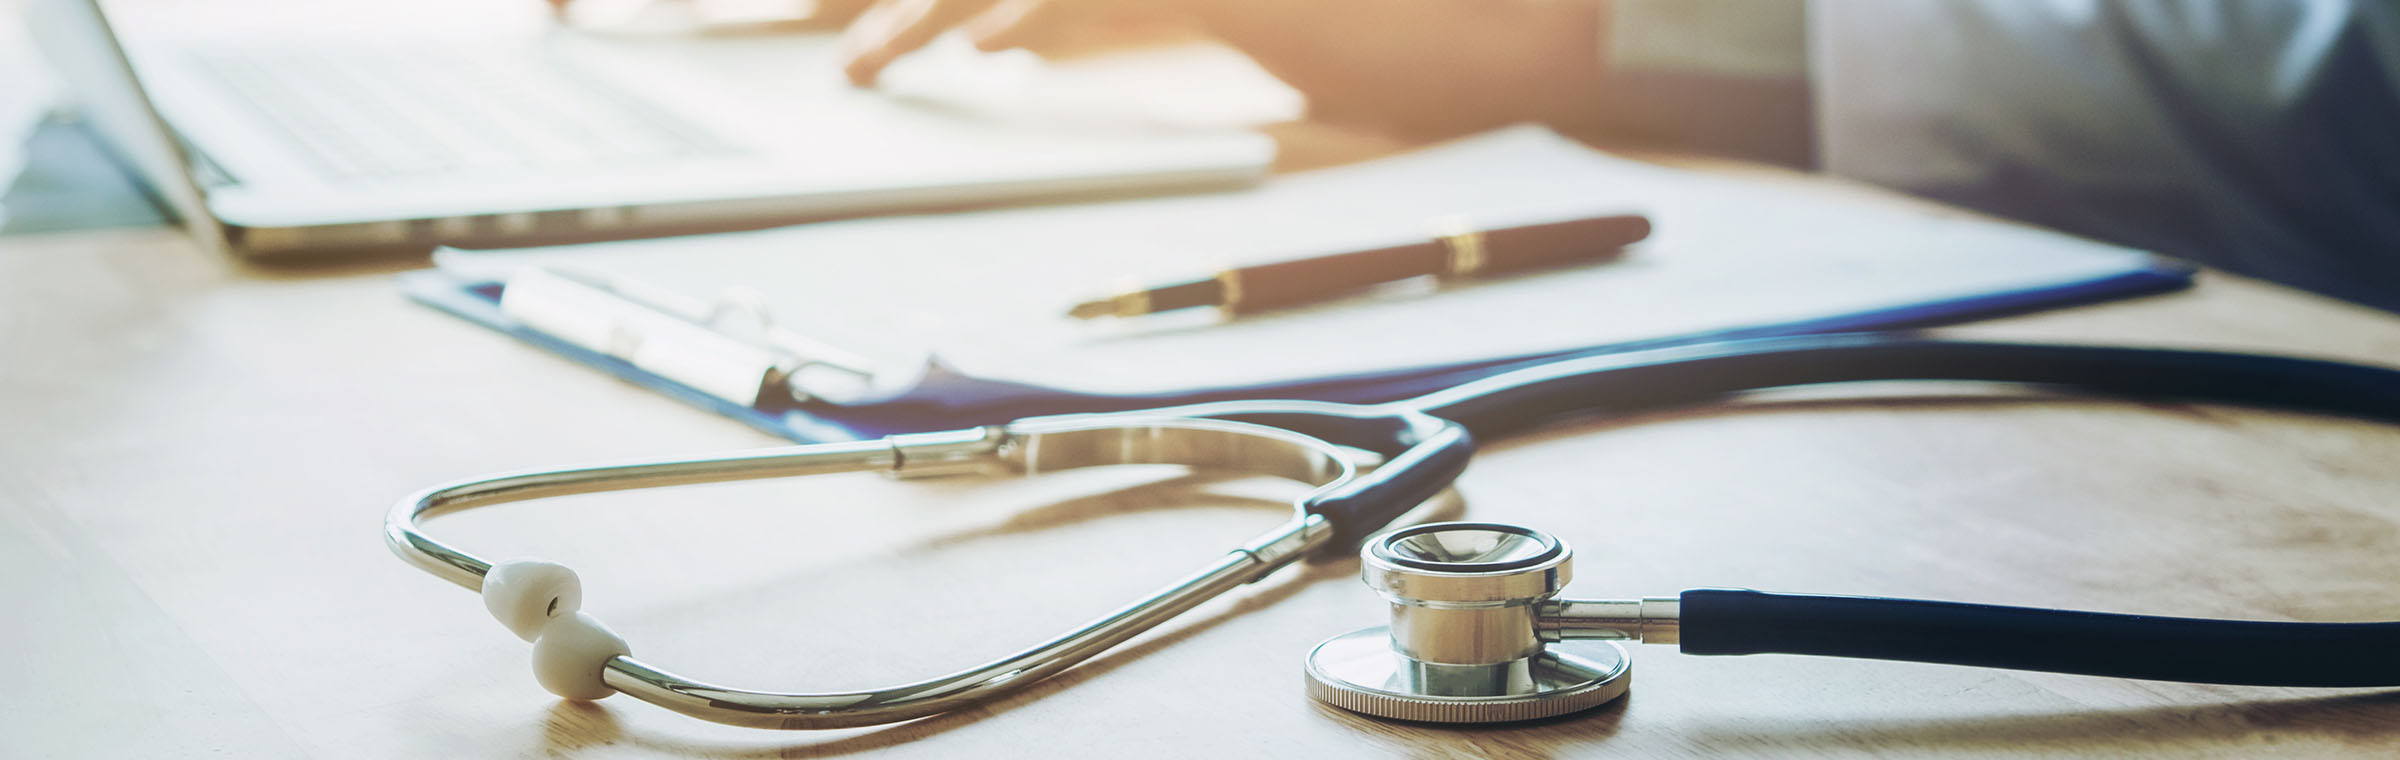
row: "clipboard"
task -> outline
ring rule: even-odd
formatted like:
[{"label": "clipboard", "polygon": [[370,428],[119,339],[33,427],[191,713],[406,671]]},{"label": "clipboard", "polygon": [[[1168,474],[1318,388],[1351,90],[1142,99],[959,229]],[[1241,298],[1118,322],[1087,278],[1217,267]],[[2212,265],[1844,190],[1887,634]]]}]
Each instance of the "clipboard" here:
[{"label": "clipboard", "polygon": [[[1284,398],[1370,403],[1404,398],[1546,360],[1715,340],[1925,327],[2179,289],[2190,284],[2193,267],[2132,250],[1949,213],[1856,203],[1607,157],[1543,130],[1519,127],[1370,163],[1277,178],[1243,193],[834,222],[769,231],[500,252],[444,252],[437,268],[402,275],[410,298],[691,404],[794,441],[839,441],[996,423],[1027,416],[1140,409],[1229,399]],[[1127,256],[1124,251],[1180,245],[1254,260],[1286,256],[1363,232],[1418,227],[1423,218],[1476,202],[1487,209],[1551,204],[1563,196],[1651,215],[1659,233],[1617,262],[1440,292],[1380,293],[1266,318],[1144,317],[1116,327],[1068,325],[1058,311],[1099,287],[1097,277],[1162,278],[1191,256]],[[612,276],[560,304],[602,303],[598,312],[533,323],[504,307],[504,288],[528,271],[567,273],[565,293],[594,271]],[[757,394],[761,382],[815,363],[865,370],[851,392]],[[773,335],[790,334],[836,346],[918,344],[921,351],[826,360]],[[858,342],[860,326],[926,322],[938,311],[957,323]],[[709,284],[765,284],[742,299],[694,298]],[[666,355],[743,369],[719,377]],[[824,258],[871,247],[874,260]],[[947,280],[922,273],[955,265]]]},{"label": "clipboard", "polygon": [[914,387],[897,396],[868,404],[805,403],[787,408],[742,404],[639,367],[623,358],[554,337],[508,317],[500,308],[501,282],[464,282],[437,270],[410,272],[400,277],[405,293],[414,300],[697,407],[796,442],[823,442],[867,439],[902,433],[957,429],[1039,415],[1117,411],[1249,398],[1284,398],[1369,403],[1402,399],[1550,360],[1715,341],[1806,334],[1891,330],[1930,327],[2177,290],[2190,285],[2192,267],[2160,260],[2145,268],[2037,289],[1983,294],[1971,298],[1896,306],[1892,308],[1741,329],[1586,347],[1568,352],[1495,357],[1486,360],[1378,373],[1306,378],[1244,387],[1206,387],[1157,394],[1102,394],[975,377],[935,364]]}]

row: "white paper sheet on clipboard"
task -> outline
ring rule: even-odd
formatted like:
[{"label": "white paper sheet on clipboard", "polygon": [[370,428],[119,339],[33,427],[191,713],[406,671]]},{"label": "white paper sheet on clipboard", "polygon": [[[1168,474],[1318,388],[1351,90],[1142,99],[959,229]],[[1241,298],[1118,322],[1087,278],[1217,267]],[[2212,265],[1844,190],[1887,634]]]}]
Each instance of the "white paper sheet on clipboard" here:
[{"label": "white paper sheet on clipboard", "polygon": [[[1219,194],[831,222],[756,232],[507,251],[444,251],[436,261],[454,274],[487,277],[529,264],[607,273],[704,298],[735,287],[750,289],[782,325],[827,342],[902,362],[927,350],[969,374],[1085,391],[1131,393],[1237,385],[1475,360],[1786,323],[1996,293],[2058,287],[2147,269],[2152,259],[2144,252],[1907,205],[1667,168],[1611,157],[1539,128],[1522,126],[1367,163],[1281,177],[1253,189]],[[1208,309],[1087,323],[1063,315],[1076,301],[1136,286],[1203,276],[1225,265],[1320,254],[1415,234],[1436,217],[1461,213],[1489,227],[1563,211],[1637,211],[1651,216],[1656,232],[1617,261],[1442,288],[1398,288],[1302,309],[1227,319]]]}]

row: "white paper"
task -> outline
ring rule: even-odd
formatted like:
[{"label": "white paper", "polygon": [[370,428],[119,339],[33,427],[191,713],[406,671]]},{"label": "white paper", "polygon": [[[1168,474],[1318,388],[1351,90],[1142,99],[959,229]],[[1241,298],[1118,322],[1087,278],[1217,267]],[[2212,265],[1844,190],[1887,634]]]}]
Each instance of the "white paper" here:
[{"label": "white paper", "polygon": [[[971,374],[1092,391],[1137,392],[1239,384],[1500,357],[1748,327],[2087,280],[2124,271],[2146,260],[2145,253],[2033,230],[1861,199],[1649,165],[1604,155],[1540,128],[1513,128],[1374,162],[1282,177],[1247,191],[1090,204],[845,221],[747,233],[504,252],[447,252],[438,260],[446,269],[495,271],[536,263],[608,272],[706,298],[732,285],[756,289],[781,324],[837,344],[902,358],[925,348]],[[1619,261],[1442,288],[1404,287],[1298,310],[1227,319],[1208,309],[1088,323],[1063,316],[1069,305],[1134,286],[1204,276],[1221,266],[1327,253],[1420,234],[1434,217],[1461,213],[1487,226],[1567,211],[1637,211],[1651,216],[1657,232]]]}]

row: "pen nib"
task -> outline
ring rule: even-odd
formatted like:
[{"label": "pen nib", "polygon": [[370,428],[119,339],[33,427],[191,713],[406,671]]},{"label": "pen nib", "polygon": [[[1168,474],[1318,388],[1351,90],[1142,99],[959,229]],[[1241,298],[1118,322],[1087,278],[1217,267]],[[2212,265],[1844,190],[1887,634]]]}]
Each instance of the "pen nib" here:
[{"label": "pen nib", "polygon": [[1075,306],[1068,312],[1068,316],[1078,319],[1092,319],[1104,316],[1111,316],[1116,314],[1117,310],[1113,299],[1103,299],[1081,303]]}]

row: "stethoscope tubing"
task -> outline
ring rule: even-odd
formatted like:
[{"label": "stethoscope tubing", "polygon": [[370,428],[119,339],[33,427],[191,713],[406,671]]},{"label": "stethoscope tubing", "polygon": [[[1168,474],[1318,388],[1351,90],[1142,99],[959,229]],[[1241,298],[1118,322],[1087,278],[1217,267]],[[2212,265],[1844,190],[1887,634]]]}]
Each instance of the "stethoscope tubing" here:
[{"label": "stethoscope tubing", "polygon": [[[1945,341],[1876,334],[1760,339],[1572,359],[1529,366],[1406,400],[1366,405],[1303,401],[1231,401],[1110,415],[1164,428],[1211,418],[1281,428],[1268,438],[1297,434],[1333,456],[1337,445],[1381,454],[1381,466],[1311,492],[1288,527],[1093,625],[978,669],[871,693],[788,694],[737,690],[680,679],[621,654],[609,659],[600,677],[609,686],[686,713],[726,723],[783,728],[830,728],[909,719],[1002,693],[1067,667],[1230,587],[1255,580],[1304,554],[1347,555],[1389,523],[1450,487],[1475,452],[1477,439],[1508,436],[1553,419],[1705,403],[1748,391],[1804,385],[1881,380],[1952,380],[2014,383],[2164,401],[2216,402],[2400,421],[2400,370],[2317,360],[2197,351]],[[2400,623],[2291,623],[2182,619],[1908,600],[1697,590],[1682,595],[1682,648],[1696,654],[1787,653],[1946,663],[2154,679],[2296,686],[2400,686]],[[917,461],[943,471],[950,455],[994,456],[1008,436],[997,427],[676,460],[504,474],[429,489],[397,504],[387,521],[387,539],[400,556],[468,589],[481,588],[490,565],[418,532],[417,520],[452,509],[559,494],[676,483],[877,469],[904,472]],[[1072,423],[1067,417],[1012,422],[1033,429]]]},{"label": "stethoscope tubing", "polygon": [[[1903,380],[1996,382],[2165,402],[2213,402],[2400,422],[2400,370],[2304,358],[2187,350],[1935,340],[1879,334],[1772,338],[1583,358],[1538,365],[1379,407],[1385,415],[1421,415],[1459,424],[1476,437],[1500,438],[1555,419],[1698,404],[1749,391],[1844,382]],[[2400,622],[2320,623],[2196,619],[1902,599],[1699,589],[1681,593],[1681,651],[1704,656],[1777,653],[1923,662],[2170,681],[2305,687],[2400,686]],[[1337,418],[1276,421],[1337,442],[1362,438]],[[1362,508],[1333,519],[1387,521],[1398,515]]]},{"label": "stethoscope tubing", "polygon": [[1385,406],[1458,422],[1480,438],[1497,439],[1556,418],[1703,404],[1742,392],[1811,385],[1871,381],[1959,381],[2005,383],[2155,402],[2207,402],[2312,412],[2400,423],[2400,370],[2305,358],[2192,350],[1946,340],[1871,334],[1767,338],[1569,359],[1495,375]]},{"label": "stethoscope tubing", "polygon": [[2400,686],[2400,622],[2324,623],[2197,619],[1905,599],[1771,593],[1730,589],[1695,589],[1680,594],[1682,653],[1701,655],[1789,654],[1933,663],[2149,680],[2284,687],[2353,687]]},{"label": "stethoscope tubing", "polygon": [[2400,422],[2400,370],[2316,359],[2190,350],[1943,340],[1884,334],[1845,334],[1767,338],[1667,348],[1539,363],[1409,399],[1365,405],[1307,401],[1227,401],[1166,408],[1155,414],[1230,419],[1277,427],[1395,458],[1341,495],[1330,495],[1312,508],[1335,525],[1337,551],[1348,550],[1442,488],[1464,470],[1479,440],[1497,440],[1555,420],[1706,404],[1745,392],[1812,385],[1873,381],[1959,381],[2001,383],[2154,402],[2211,402]]}]

